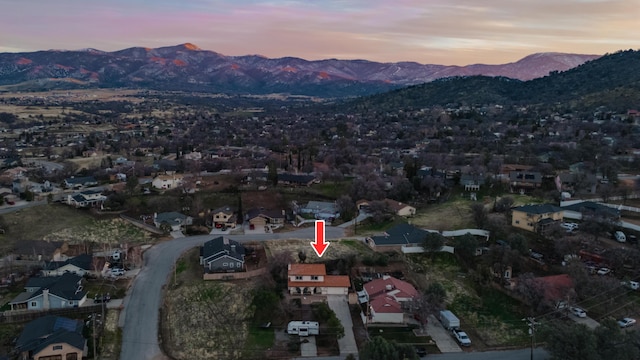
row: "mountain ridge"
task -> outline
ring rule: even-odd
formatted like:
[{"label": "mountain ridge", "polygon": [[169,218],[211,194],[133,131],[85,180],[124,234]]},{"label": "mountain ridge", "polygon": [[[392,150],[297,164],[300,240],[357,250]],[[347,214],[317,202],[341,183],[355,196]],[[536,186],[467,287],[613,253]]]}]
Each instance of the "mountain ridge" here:
[{"label": "mountain ridge", "polygon": [[477,64],[463,66],[453,65],[422,64],[410,61],[382,63],[363,59],[353,60],[326,59],[320,60],[307,60],[296,57],[267,58],[259,55],[228,56],[209,50],[204,50],[191,43],[154,48],[134,47],[109,52],[91,48],[76,50],[51,50],[16,53],[0,53],[0,86],[23,84],[27,88],[35,86],[28,82],[36,81],[35,87],[57,86],[48,82],[60,83],[63,78],[72,82],[66,86],[89,87],[121,87],[148,88],[158,90],[184,90],[214,92],[263,94],[276,92],[320,96],[360,96],[428,82],[445,77],[478,75],[507,77],[525,81],[548,75],[552,71],[564,71],[600,57],[596,55],[561,53],[538,53],[529,55],[515,62],[497,65]]}]

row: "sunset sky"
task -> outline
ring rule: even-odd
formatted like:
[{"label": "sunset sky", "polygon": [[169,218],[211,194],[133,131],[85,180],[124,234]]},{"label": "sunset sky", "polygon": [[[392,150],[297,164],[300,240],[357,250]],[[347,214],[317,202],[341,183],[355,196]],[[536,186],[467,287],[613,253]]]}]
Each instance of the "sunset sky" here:
[{"label": "sunset sky", "polygon": [[134,46],[155,47],[175,45],[188,42],[225,55],[259,54],[269,57],[295,56],[310,60],[331,58],[382,61],[415,61],[420,63],[462,65],[477,63],[494,64],[513,62],[529,54],[539,52],[565,52],[589,54],[602,54],[623,49],[640,49],[640,0],[268,0],[102,0],[0,0],[0,52],[16,52],[53,49],[71,50],[89,48],[111,51]]}]

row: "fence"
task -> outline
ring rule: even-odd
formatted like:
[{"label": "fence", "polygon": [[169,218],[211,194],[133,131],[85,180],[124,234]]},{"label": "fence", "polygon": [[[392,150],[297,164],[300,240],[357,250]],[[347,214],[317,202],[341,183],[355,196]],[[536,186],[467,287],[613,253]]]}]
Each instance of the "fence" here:
[{"label": "fence", "polygon": [[89,306],[85,306],[73,308],[54,309],[37,311],[32,310],[16,311],[7,311],[0,313],[0,323],[15,323],[28,322],[40,317],[48,315],[64,316],[74,318],[84,317],[94,313],[100,313],[102,310],[102,305],[91,305]]},{"label": "fence", "polygon": [[164,233],[163,231],[155,227],[145,223],[143,223],[135,219],[130,217],[123,214],[120,214],[120,218],[127,221],[133,225],[144,230],[160,235],[163,235]]},{"label": "fence", "polygon": [[232,280],[245,279],[265,274],[268,269],[263,267],[258,269],[244,272],[228,273],[206,273],[202,276],[204,280]]}]

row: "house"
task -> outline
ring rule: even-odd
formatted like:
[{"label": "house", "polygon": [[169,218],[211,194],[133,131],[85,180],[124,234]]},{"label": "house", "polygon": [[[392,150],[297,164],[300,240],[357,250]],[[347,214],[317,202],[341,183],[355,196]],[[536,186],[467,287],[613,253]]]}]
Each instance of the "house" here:
[{"label": "house", "polygon": [[366,238],[365,241],[369,246],[376,250],[380,248],[382,250],[400,250],[404,246],[421,245],[429,232],[409,224],[399,224],[391,228],[381,235]]},{"label": "house", "polygon": [[167,174],[159,175],[154,178],[152,182],[152,187],[163,190],[172,189],[179,187],[183,183],[184,177],[182,174],[177,174]]},{"label": "house", "polygon": [[25,286],[25,292],[21,293],[9,303],[12,310],[44,310],[77,307],[81,306],[86,300],[86,293],[83,289],[81,276],[71,273],[66,273],[60,276],[42,277],[36,277],[30,278]]},{"label": "house", "polygon": [[192,225],[193,221],[192,217],[176,212],[166,212],[164,213],[154,213],[153,221],[155,226],[158,228],[160,228],[165,224],[170,227],[170,231],[180,231],[183,226]]},{"label": "house", "polygon": [[621,215],[620,210],[600,203],[589,201],[580,202],[565,206],[561,206],[564,212],[564,216],[573,219],[583,219],[584,216],[598,216],[613,220],[619,220]]},{"label": "house", "polygon": [[479,191],[481,186],[485,185],[485,177],[481,174],[461,174],[459,184],[464,187],[465,191]]},{"label": "house", "polygon": [[559,182],[560,187],[559,191],[563,191],[573,193],[584,193],[595,194],[597,189],[597,179],[594,174],[578,173],[572,173],[564,172],[557,175],[556,182],[557,186]]},{"label": "house", "polygon": [[339,211],[336,202],[309,201],[306,205],[297,209],[298,212],[304,214],[311,214],[316,218],[314,219],[332,221],[340,216],[340,212]]},{"label": "house", "polygon": [[562,221],[564,216],[563,209],[551,204],[536,204],[534,205],[528,205],[512,208],[512,226],[529,231],[534,232],[543,233],[546,228],[552,224]]},{"label": "house", "polygon": [[281,184],[297,186],[310,186],[314,183],[317,183],[318,181],[314,175],[295,174],[283,173],[278,175],[278,183]]},{"label": "house", "polygon": [[230,207],[227,206],[212,210],[212,223],[215,228],[235,228],[237,224],[237,217],[234,211]]},{"label": "house", "polygon": [[368,322],[385,323],[404,323],[404,311],[408,306],[419,294],[415,287],[409,283],[384,274],[382,278],[375,279],[363,285],[363,290],[359,294],[358,298],[360,303],[368,303]]},{"label": "house", "polygon": [[[414,216],[416,212],[416,208],[407,204],[390,199],[383,199],[384,202],[395,215],[406,217]],[[365,200],[360,200],[356,202],[356,206],[359,210],[366,211],[371,201]]]},{"label": "house", "polygon": [[286,218],[285,210],[279,210],[275,209],[269,210],[262,208],[257,209],[250,209],[246,214],[246,218],[251,228],[268,228],[273,229],[281,227],[284,225]]},{"label": "house", "polygon": [[201,247],[200,264],[204,266],[205,272],[209,273],[214,272],[235,272],[244,271],[245,248],[239,243],[233,240],[220,236],[208,241]]},{"label": "house", "polygon": [[15,346],[21,360],[50,360],[54,359],[67,360],[80,360],[86,357],[88,353],[87,341],[83,336],[84,325],[82,320],[71,319],[52,315],[48,315],[36,319],[26,324],[21,334],[16,341]]},{"label": "house", "polygon": [[350,286],[350,280],[348,276],[340,275],[327,275],[325,264],[288,264],[288,290],[291,295],[348,295],[348,290]]},{"label": "house", "polygon": [[89,176],[85,177],[74,177],[68,178],[64,180],[63,184],[65,188],[73,188],[77,189],[77,188],[94,186],[98,185],[98,183],[96,179],[92,176]]},{"label": "house", "polygon": [[40,261],[53,259],[55,252],[65,244],[61,241],[53,241],[51,242],[43,240],[22,240],[17,242],[16,240],[12,253],[16,260],[35,260]]},{"label": "house", "polygon": [[107,199],[107,197],[103,195],[101,190],[88,190],[81,192],[67,195],[66,203],[77,208],[81,208],[96,207],[101,206]]},{"label": "house", "polygon": [[92,271],[93,255],[82,254],[63,261],[52,261],[46,262],[41,271],[42,276],[60,276],[66,273],[71,273],[82,276]]},{"label": "house", "polygon": [[509,174],[509,184],[511,192],[518,192],[523,194],[537,188],[540,188],[542,184],[542,173],[535,171],[511,171]]}]

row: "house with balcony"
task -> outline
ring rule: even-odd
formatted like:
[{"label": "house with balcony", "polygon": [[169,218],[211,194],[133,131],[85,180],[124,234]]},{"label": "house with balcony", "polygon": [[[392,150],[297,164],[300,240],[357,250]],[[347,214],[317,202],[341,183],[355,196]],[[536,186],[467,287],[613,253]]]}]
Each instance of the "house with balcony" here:
[{"label": "house with balcony", "polygon": [[363,290],[358,293],[358,297],[359,303],[364,304],[365,311],[361,314],[364,323],[392,323],[401,324],[405,322],[404,318],[405,310],[409,309],[410,305],[419,294],[415,287],[408,282],[386,275],[381,278],[375,279],[363,285]]},{"label": "house with balcony", "polygon": [[288,264],[288,290],[291,295],[348,295],[348,290],[350,286],[350,281],[349,276],[343,275],[327,275],[325,264]]},{"label": "house with balcony", "polygon": [[512,226],[528,231],[540,233],[544,233],[549,226],[562,221],[564,217],[564,213],[563,209],[551,204],[534,204],[532,205],[526,205],[512,208]]},{"label": "house with balcony", "polygon": [[237,217],[234,210],[228,206],[223,206],[212,211],[212,223],[215,228],[229,228],[234,229],[237,225]]}]

